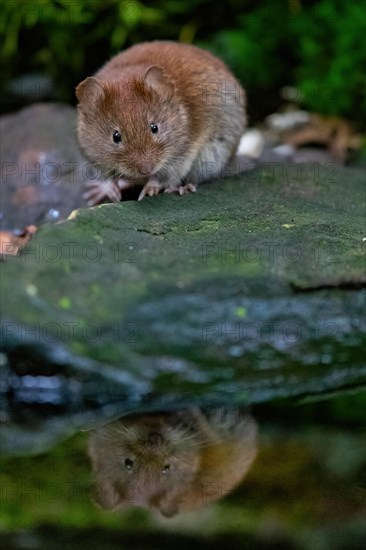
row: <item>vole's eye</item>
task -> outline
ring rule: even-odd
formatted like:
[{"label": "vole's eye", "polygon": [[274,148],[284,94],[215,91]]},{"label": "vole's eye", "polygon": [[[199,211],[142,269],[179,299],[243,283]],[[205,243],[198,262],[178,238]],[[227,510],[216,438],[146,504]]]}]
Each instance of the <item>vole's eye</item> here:
[{"label": "vole's eye", "polygon": [[150,128],[152,132],[153,134],[154,132],[154,134],[158,132],[158,125],[154,123],[152,123],[150,124]]},{"label": "vole's eye", "polygon": [[164,466],[162,470],[162,473],[165,475],[169,472],[170,468],[170,466],[171,465],[168,464],[164,465]]},{"label": "vole's eye", "polygon": [[133,461],[130,459],[125,459],[124,465],[125,463],[125,468],[129,471],[131,471],[133,467]]},{"label": "vole's eye", "polygon": [[121,133],[118,131],[114,131],[113,136],[113,141],[116,143],[120,143],[121,141]]}]

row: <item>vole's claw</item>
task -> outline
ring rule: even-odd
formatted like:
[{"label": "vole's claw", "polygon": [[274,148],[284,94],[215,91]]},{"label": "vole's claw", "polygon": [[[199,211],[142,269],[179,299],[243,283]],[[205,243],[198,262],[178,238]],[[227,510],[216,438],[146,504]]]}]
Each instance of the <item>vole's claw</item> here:
[{"label": "vole's claw", "polygon": [[190,192],[196,192],[197,190],[196,186],[195,185],[191,183],[188,183],[180,187],[179,194],[182,195],[187,194]]},{"label": "vole's claw", "polygon": [[152,180],[147,182],[140,193],[137,201],[141,201],[145,196],[149,196],[151,197],[158,194],[160,192],[161,188],[161,187],[160,183],[156,180]]},{"label": "vole's claw", "polygon": [[187,183],[187,184],[179,186],[170,186],[164,190],[164,193],[177,193],[181,196],[186,194],[190,192],[196,192],[197,190],[196,186],[195,185],[191,183]]}]

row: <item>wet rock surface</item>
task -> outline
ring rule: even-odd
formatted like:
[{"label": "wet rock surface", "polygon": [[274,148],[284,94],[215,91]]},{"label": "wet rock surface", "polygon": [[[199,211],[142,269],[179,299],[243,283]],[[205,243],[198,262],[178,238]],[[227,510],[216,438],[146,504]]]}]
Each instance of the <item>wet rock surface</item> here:
[{"label": "wet rock surface", "polygon": [[[330,175],[329,168],[304,165],[300,181],[287,181],[282,167],[268,168],[244,176],[205,184],[192,196],[183,197],[163,195],[139,202],[129,202],[78,210],[66,222],[42,227],[17,258],[8,258],[2,269],[2,301],[4,317],[2,328],[4,359],[12,372],[22,364],[19,375],[32,374],[29,349],[47,357],[47,348],[54,351],[46,360],[48,377],[57,364],[75,364],[72,378],[77,380],[89,362],[93,367],[90,377],[105,372],[105,397],[112,376],[114,387],[121,387],[121,401],[131,410],[127,397],[129,387],[134,396],[134,406],[153,408],[206,400],[235,400],[239,402],[259,402],[282,396],[314,394],[360,384],[365,382],[364,346],[366,342],[364,308],[364,174],[360,170],[338,169]],[[118,380],[120,374],[132,376],[130,382]],[[18,393],[8,385],[13,397]]]},{"label": "wet rock surface", "polygon": [[[46,436],[40,446],[47,446],[69,429],[71,413],[75,429],[94,421],[84,415],[94,410],[108,418],[127,412],[217,402],[257,403],[283,397],[325,393],[361,385],[365,383],[365,237],[365,171],[361,168],[346,168],[324,156],[312,157],[301,151],[279,163],[276,154],[258,168],[243,175],[201,185],[195,195],[181,197],[169,195],[75,210],[65,222],[43,225],[17,258],[7,257],[2,266],[1,302],[3,311],[0,397],[4,418],[11,425],[4,444],[13,452],[32,445],[34,425]],[[44,103],[1,118],[3,174],[3,227],[12,228],[57,221],[84,204],[82,196],[88,162],[79,153],[74,132],[75,110],[66,106]],[[24,427],[23,437],[12,438],[13,428]],[[57,430],[50,429],[57,418],[60,423]]]}]

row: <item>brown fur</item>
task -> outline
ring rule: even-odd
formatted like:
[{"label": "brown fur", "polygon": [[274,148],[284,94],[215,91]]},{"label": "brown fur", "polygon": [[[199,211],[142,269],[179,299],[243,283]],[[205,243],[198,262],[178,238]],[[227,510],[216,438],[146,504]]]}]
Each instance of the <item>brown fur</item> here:
[{"label": "brown fur", "polygon": [[[79,115],[77,131],[80,144],[87,156],[102,169],[105,175],[129,180],[133,183],[145,183],[151,178],[159,182],[162,189],[179,185],[184,180],[196,184],[219,175],[235,153],[246,123],[244,91],[223,62],[209,53],[196,47],[172,42],[160,42],[156,41],[137,45],[115,56],[94,75],[79,84],[76,89]],[[122,142],[116,145],[111,137],[116,129],[121,132]],[[153,122],[159,125],[159,132],[152,134],[149,124]]]},{"label": "brown fur", "polygon": [[[179,512],[193,510],[221,498],[239,483],[251,465],[256,455],[256,424],[251,416],[236,409],[229,411],[218,409],[207,415],[197,410],[189,409],[181,412],[132,415],[117,420],[92,432],[89,443],[89,452],[96,481],[95,488],[95,500],[107,510],[122,506],[135,505],[159,509],[164,516],[170,517]],[[126,460],[134,464],[129,470],[126,464]]]}]

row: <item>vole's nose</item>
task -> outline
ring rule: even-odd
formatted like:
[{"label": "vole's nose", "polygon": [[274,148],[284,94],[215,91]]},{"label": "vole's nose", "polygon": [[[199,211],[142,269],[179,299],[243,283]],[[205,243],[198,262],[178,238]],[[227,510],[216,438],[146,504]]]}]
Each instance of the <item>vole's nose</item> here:
[{"label": "vole's nose", "polygon": [[147,439],[149,444],[156,447],[162,445],[164,440],[163,436],[160,433],[156,432],[150,432]]},{"label": "vole's nose", "polygon": [[136,163],[136,167],[139,172],[143,175],[146,176],[150,175],[153,169],[153,164],[150,160],[145,158],[140,158]]}]

